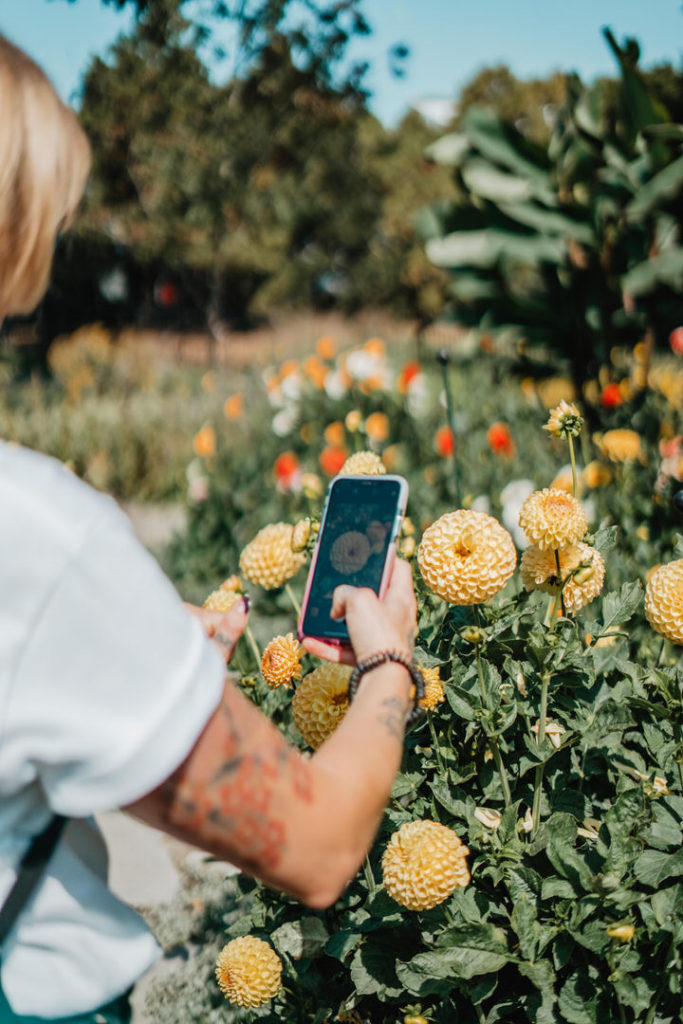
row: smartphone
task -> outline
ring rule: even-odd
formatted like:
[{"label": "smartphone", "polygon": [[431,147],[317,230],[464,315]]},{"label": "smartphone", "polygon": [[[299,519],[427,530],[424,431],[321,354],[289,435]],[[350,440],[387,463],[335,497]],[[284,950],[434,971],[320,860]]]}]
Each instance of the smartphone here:
[{"label": "smartphone", "polygon": [[328,489],[323,510],[321,525],[307,580],[298,627],[299,638],[309,637],[340,645],[349,645],[349,637],[345,621],[331,619],[332,596],[336,587],[341,584],[371,588],[381,597],[387,588],[408,496],[408,483],[402,476],[388,475],[340,476],[333,479]]}]

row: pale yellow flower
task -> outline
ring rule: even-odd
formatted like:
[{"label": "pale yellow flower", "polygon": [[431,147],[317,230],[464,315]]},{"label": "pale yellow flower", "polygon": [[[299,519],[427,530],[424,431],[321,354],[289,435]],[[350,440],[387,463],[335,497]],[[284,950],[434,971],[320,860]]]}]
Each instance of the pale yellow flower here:
[{"label": "pale yellow flower", "polygon": [[616,429],[607,431],[598,440],[600,450],[603,456],[614,462],[630,462],[639,459],[641,452],[641,439],[638,433],[629,429]]},{"label": "pale yellow flower", "polygon": [[495,809],[484,807],[477,807],[474,811],[474,817],[487,828],[494,831],[499,827],[502,821],[502,816],[501,812]]},{"label": "pale yellow flower", "polygon": [[660,566],[652,574],[647,582],[645,594],[645,614],[651,626],[658,632],[676,644],[683,644],[683,558]]},{"label": "pale yellow flower", "polygon": [[295,725],[308,745],[316,750],[336,728],[343,718],[349,706],[348,695],[348,684],[351,673],[351,667],[332,663],[324,663],[306,675],[296,689],[292,702],[292,712]]},{"label": "pale yellow flower", "polygon": [[469,605],[485,601],[501,590],[513,573],[516,565],[516,549],[510,534],[492,517],[483,512],[461,509],[443,515],[424,532],[417,554],[419,568],[427,586],[436,594],[453,605]]},{"label": "pale yellow flower", "polygon": [[583,481],[588,489],[593,489],[608,485],[612,480],[612,472],[606,465],[594,460],[586,465],[583,471],[582,476]]},{"label": "pale yellow flower", "polygon": [[299,553],[305,551],[311,534],[311,521],[310,517],[305,517],[297,522],[293,529],[291,542],[292,552]]},{"label": "pale yellow flower", "polygon": [[359,451],[348,457],[339,471],[339,475],[381,475],[386,473],[386,468],[380,456],[370,451]]},{"label": "pale yellow flower", "polygon": [[417,911],[429,909],[445,901],[456,888],[466,886],[471,880],[466,858],[469,852],[454,831],[446,826],[431,820],[419,820],[405,823],[391,836],[382,859],[383,880],[387,893],[397,902],[408,909]]},{"label": "pale yellow flower", "polygon": [[235,1005],[246,1008],[254,1008],[268,1001],[276,995],[281,986],[282,963],[279,957],[267,942],[254,936],[242,936],[232,940],[222,950],[216,962],[215,974],[220,989],[227,999]]},{"label": "pale yellow flower", "polygon": [[544,406],[549,410],[558,405],[563,401],[572,402],[575,397],[575,388],[573,383],[569,378],[563,377],[551,377],[537,383],[536,390],[538,396]]},{"label": "pale yellow flower", "polygon": [[573,545],[583,537],[588,528],[588,520],[584,508],[576,498],[564,491],[549,488],[534,492],[523,502],[519,517],[519,525],[531,542],[542,549],[560,549]]},{"label": "pale yellow flower", "polygon": [[445,699],[445,694],[441,680],[438,666],[427,668],[420,666],[420,670],[424,679],[425,687],[425,696],[419,700],[419,705],[425,710],[433,710],[437,705]]},{"label": "pale yellow flower", "polygon": [[583,424],[583,420],[576,405],[569,404],[563,398],[556,407],[551,410],[549,419],[543,428],[553,436],[566,438],[579,436]]},{"label": "pale yellow flower", "polygon": [[271,689],[290,685],[293,679],[299,679],[301,675],[301,661],[304,651],[294,634],[290,633],[277,636],[270,641],[264,650],[261,662],[261,672],[265,681]]},{"label": "pale yellow flower", "polygon": [[212,592],[203,603],[203,608],[213,611],[219,611],[224,612],[229,610],[243,595],[243,586],[241,578],[237,575],[232,575],[223,582],[218,589]]},{"label": "pale yellow flower", "polygon": [[[559,555],[560,567],[564,583],[562,592],[565,611],[570,614],[575,613],[593,600],[602,590],[605,574],[605,564],[600,552],[588,545],[582,542],[557,552],[550,550],[543,550],[532,544],[523,553],[520,565],[520,573],[524,586],[529,590],[536,589],[549,593],[559,593],[559,580],[557,574],[556,554]],[[576,574],[571,573],[582,566]]]},{"label": "pale yellow flower", "polygon": [[606,927],[607,935],[611,938],[622,943],[627,943],[631,941],[635,934],[635,929],[633,925],[629,924],[619,924]]},{"label": "pale yellow flower", "polygon": [[240,571],[248,580],[268,590],[280,587],[297,573],[306,560],[305,554],[292,551],[293,525],[280,522],[264,527],[243,550],[240,557]]},{"label": "pale yellow flower", "polygon": [[[561,737],[566,732],[565,728],[556,722],[546,719],[545,732],[545,736],[557,750],[561,745]],[[540,720],[532,726],[531,731],[538,736],[540,728]]]}]

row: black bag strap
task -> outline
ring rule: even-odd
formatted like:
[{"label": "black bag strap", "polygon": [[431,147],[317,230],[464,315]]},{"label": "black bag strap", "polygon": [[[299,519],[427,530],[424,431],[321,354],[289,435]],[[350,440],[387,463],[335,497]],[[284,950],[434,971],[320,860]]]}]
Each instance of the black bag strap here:
[{"label": "black bag strap", "polygon": [[19,915],[34,891],[61,835],[66,819],[60,815],[54,815],[44,830],[34,838],[22,859],[16,879],[0,911],[0,947]]}]

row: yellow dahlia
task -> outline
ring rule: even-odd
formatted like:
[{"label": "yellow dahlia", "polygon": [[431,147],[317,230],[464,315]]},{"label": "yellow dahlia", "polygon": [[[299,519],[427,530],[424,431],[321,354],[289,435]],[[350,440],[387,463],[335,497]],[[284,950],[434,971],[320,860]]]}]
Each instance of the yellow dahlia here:
[{"label": "yellow dahlia", "polygon": [[292,551],[293,526],[280,522],[264,527],[243,550],[240,557],[240,570],[248,580],[268,590],[278,588],[297,573],[306,560],[305,554]]},{"label": "yellow dahlia", "polygon": [[660,566],[652,574],[647,582],[645,594],[645,614],[651,626],[658,632],[673,642],[679,644],[683,644],[683,558]]},{"label": "yellow dahlia", "polygon": [[297,522],[293,528],[291,542],[291,548],[294,553],[300,553],[305,551],[311,534],[311,521],[310,517],[305,517]]},{"label": "yellow dahlia", "polygon": [[386,469],[380,457],[372,451],[359,451],[348,457],[339,471],[339,475],[381,475],[386,473]]},{"label": "yellow dahlia", "polygon": [[371,544],[366,534],[358,531],[346,531],[335,540],[330,550],[330,560],[333,567],[340,574],[348,575],[357,572],[365,566],[371,553]]},{"label": "yellow dahlia", "polygon": [[629,429],[616,429],[608,431],[599,438],[599,445],[602,455],[613,462],[627,462],[634,461],[640,457],[641,451],[641,439],[638,433]]},{"label": "yellow dahlia", "polygon": [[538,397],[548,410],[558,405],[561,401],[566,400],[572,401],[575,396],[575,389],[574,385],[570,379],[563,377],[553,377],[539,381],[536,386],[536,390]]},{"label": "yellow dahlia", "polygon": [[419,667],[424,679],[425,687],[425,694],[423,698],[419,700],[419,706],[426,710],[433,710],[438,703],[442,702],[445,698],[444,688],[440,678],[439,666],[429,668]]},{"label": "yellow dahlia", "polygon": [[582,476],[585,484],[589,489],[593,489],[604,486],[610,483],[612,479],[612,472],[606,465],[594,460],[585,466]]},{"label": "yellow dahlia", "polygon": [[235,1005],[246,1008],[254,1008],[266,1002],[276,995],[281,985],[282,962],[270,945],[262,939],[248,935],[233,939],[222,950],[217,959],[215,970],[216,977],[219,987],[227,999]]},{"label": "yellow dahlia", "polygon": [[299,679],[301,675],[301,667],[300,660],[304,652],[293,632],[283,635],[277,636],[270,641],[264,650],[261,662],[261,671],[264,678],[270,688],[274,689],[283,685],[288,686],[293,679]]},{"label": "yellow dahlia", "polygon": [[221,584],[219,588],[211,593],[203,603],[203,608],[213,611],[219,611],[224,612],[230,609],[243,595],[243,585],[240,577],[236,575],[232,575]]},{"label": "yellow dahlia", "polygon": [[[593,600],[602,590],[605,574],[605,565],[601,553],[585,543],[581,542],[558,552],[562,579],[566,581],[563,587],[563,601],[567,613],[575,613]],[[523,583],[527,590],[537,589],[549,593],[559,593],[559,582],[557,573],[556,552],[550,549],[544,550],[531,544],[523,553],[520,565],[520,573]],[[576,574],[571,574],[582,565]]]},{"label": "yellow dahlia", "polygon": [[563,398],[556,407],[551,410],[549,419],[543,428],[553,436],[566,438],[579,436],[583,424],[583,420],[576,405],[567,403]]},{"label": "yellow dahlia", "polygon": [[551,488],[546,488],[532,493],[523,503],[519,517],[519,525],[532,543],[543,549],[559,549],[571,546],[581,539],[588,529],[588,520],[584,509],[580,502],[565,491]]},{"label": "yellow dahlia", "polygon": [[391,837],[382,858],[383,880],[387,893],[399,904],[411,910],[424,910],[432,908],[447,899],[456,888],[466,886],[471,879],[466,859],[469,852],[454,831],[446,826],[431,820],[419,820],[404,823]]},{"label": "yellow dahlia", "polygon": [[443,515],[424,532],[417,554],[419,568],[426,585],[436,594],[453,605],[467,605],[479,603],[486,600],[502,589],[514,571],[516,564],[516,549],[511,536],[495,519],[485,513],[472,510],[460,509]]},{"label": "yellow dahlia", "polygon": [[292,712],[295,724],[307,744],[316,750],[336,728],[343,718],[349,706],[348,695],[348,684],[351,673],[351,667],[326,662],[307,674],[297,688],[292,701]]}]

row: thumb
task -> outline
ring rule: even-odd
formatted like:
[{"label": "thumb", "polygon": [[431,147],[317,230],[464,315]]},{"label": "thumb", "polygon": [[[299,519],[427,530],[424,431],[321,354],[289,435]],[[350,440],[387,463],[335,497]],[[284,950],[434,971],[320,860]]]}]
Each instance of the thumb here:
[{"label": "thumb", "polygon": [[234,652],[235,647],[247,624],[249,599],[245,596],[234,603],[231,608],[226,611],[214,611],[194,606],[189,606],[191,612],[199,618],[208,636],[218,645],[227,663]]}]

